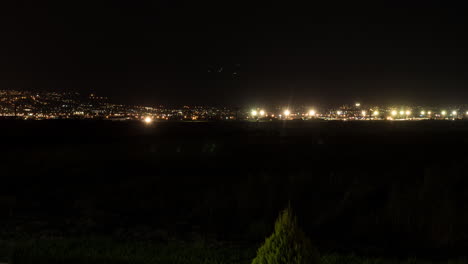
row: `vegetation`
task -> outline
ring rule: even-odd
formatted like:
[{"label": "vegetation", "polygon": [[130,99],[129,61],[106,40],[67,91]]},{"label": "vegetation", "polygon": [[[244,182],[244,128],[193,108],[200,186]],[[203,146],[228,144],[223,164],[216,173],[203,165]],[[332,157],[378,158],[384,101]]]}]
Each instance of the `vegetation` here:
[{"label": "vegetation", "polygon": [[[75,264],[104,264],[108,263],[117,264],[167,264],[249,264],[255,255],[254,247],[222,246],[211,246],[180,243],[160,244],[149,242],[118,242],[107,239],[94,238],[92,239],[48,239],[17,241],[13,247],[8,243],[0,242],[0,247],[5,249],[9,248],[9,258],[5,255],[0,256],[0,262],[6,261],[13,264],[56,264],[60,263]],[[435,262],[410,258],[403,260],[376,258],[370,258],[352,255],[325,254],[320,257],[319,263],[324,264],[463,264],[467,263],[466,259],[451,260]],[[1,254],[7,254],[4,249]],[[7,243],[10,246],[4,247]]]},{"label": "vegetation", "polygon": [[248,249],[231,246],[229,247],[216,247],[197,244],[175,243],[163,244],[148,242],[116,242],[109,239],[49,239],[47,240],[33,240],[17,243],[16,247],[13,249],[9,258],[11,263],[16,264],[39,264],[43,263],[52,264],[60,264],[64,263],[71,264],[97,263],[102,264],[110,263],[115,264],[132,263],[151,264],[149,263],[168,264],[189,264],[199,263],[210,264],[233,263],[246,264],[250,262],[253,251]]},{"label": "vegetation", "polygon": [[277,220],[276,220],[274,233],[268,238],[266,240],[263,246],[259,248],[256,258],[253,260],[252,264],[314,264],[319,263],[318,251],[312,246],[311,242],[302,231],[298,228],[297,220],[290,207],[289,207],[282,212],[281,212]]}]

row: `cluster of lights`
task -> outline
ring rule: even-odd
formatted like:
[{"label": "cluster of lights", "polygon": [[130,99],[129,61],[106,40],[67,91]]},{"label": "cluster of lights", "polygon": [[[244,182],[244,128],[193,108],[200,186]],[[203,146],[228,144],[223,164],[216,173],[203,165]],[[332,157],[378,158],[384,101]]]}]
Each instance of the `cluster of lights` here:
[{"label": "cluster of lights", "polygon": [[261,116],[265,116],[265,114],[266,114],[264,110],[262,110],[258,111],[254,109],[254,110],[251,111],[251,115],[254,117]]},{"label": "cluster of lights", "polygon": [[411,111],[409,110],[403,111],[405,110],[400,110],[398,113],[396,110],[392,110],[391,112],[391,116],[395,117],[396,116],[399,114],[400,116],[404,116],[404,115],[408,116],[411,115]]},{"label": "cluster of lights", "polygon": [[[251,109],[250,115],[255,118],[258,117],[263,117],[267,116],[267,113],[263,110],[259,110],[253,109],[252,111]],[[280,117],[285,116],[283,117],[287,117],[291,115],[291,111],[289,109],[285,109],[279,116]],[[307,114],[308,116],[313,117],[317,115],[317,113],[315,110],[311,109]],[[271,116],[273,117],[276,116],[272,114]]]},{"label": "cluster of lights", "polygon": [[[402,118],[406,117],[407,118],[413,115],[412,111],[408,109],[406,111],[405,109],[397,110],[393,109],[390,113],[386,118],[388,120],[394,120],[398,118],[398,116]],[[362,117],[373,116],[371,117],[377,118],[383,114],[378,110],[374,110],[370,109],[369,113],[365,110],[360,111]],[[264,110],[259,110],[255,109],[251,111],[251,117],[263,117],[268,115]],[[449,112],[451,114],[449,115],[454,117],[458,115],[458,112],[454,110],[450,112],[445,111],[447,110],[442,110],[438,116],[447,116]],[[313,108],[307,112],[302,114],[302,116],[315,117],[319,115],[317,113]],[[286,118],[292,115],[291,111],[289,109],[285,109],[282,113],[277,116]],[[422,110],[419,112],[421,117],[426,116],[431,116],[433,113],[429,111]],[[337,116],[341,116],[345,115],[345,112],[341,110],[336,110],[338,111],[334,112]],[[355,106],[360,108],[361,104],[360,103],[356,103]],[[272,118],[276,115],[271,115]],[[468,117],[468,110],[466,114]],[[149,123],[153,120],[146,122]]]}]

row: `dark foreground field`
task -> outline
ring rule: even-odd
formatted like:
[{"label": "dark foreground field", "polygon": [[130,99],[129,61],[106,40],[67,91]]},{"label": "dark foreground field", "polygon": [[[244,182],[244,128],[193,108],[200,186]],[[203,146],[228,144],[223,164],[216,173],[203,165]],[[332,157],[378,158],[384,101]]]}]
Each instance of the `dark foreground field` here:
[{"label": "dark foreground field", "polygon": [[[216,247],[198,243],[167,243],[163,244],[145,241],[129,242],[116,241],[102,238],[100,239],[53,239],[43,240],[17,241],[15,245],[11,246],[8,259],[11,263],[32,264],[127,264],[196,264],[200,263],[207,264],[250,264],[255,256],[255,248],[229,245],[216,246]],[[444,260],[436,260],[430,261],[425,259],[411,258],[402,259],[393,258],[364,257],[355,255],[323,254],[319,258],[321,264],[448,264],[464,264],[468,261],[464,258]]]},{"label": "dark foreground field", "polygon": [[300,121],[253,123],[245,122],[177,122],[155,123],[149,126],[139,122],[79,121],[1,121],[0,125],[1,149],[0,234],[4,243],[42,239],[45,248],[54,238],[75,239],[92,236],[166,245],[170,241],[210,245],[221,243],[233,243],[253,249],[272,231],[274,220],[280,210],[290,203],[297,214],[300,225],[322,252],[335,252],[346,255],[354,253],[371,257],[443,259],[464,257],[468,246],[468,151],[468,123],[461,121],[369,122],[312,122]]}]

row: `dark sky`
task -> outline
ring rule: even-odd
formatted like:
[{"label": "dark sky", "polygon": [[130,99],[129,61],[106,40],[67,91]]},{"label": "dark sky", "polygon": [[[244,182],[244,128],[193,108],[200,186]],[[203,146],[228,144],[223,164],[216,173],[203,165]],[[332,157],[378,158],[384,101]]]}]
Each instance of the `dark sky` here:
[{"label": "dark sky", "polygon": [[149,104],[248,104],[328,102],[345,103],[354,101],[392,103],[457,103],[468,102],[467,29],[466,10],[455,1],[311,1],[307,4],[295,4],[291,1],[256,3],[233,1],[127,1],[96,1],[92,2],[80,1],[14,1],[0,6],[0,88],[5,88],[92,91],[122,102]]}]

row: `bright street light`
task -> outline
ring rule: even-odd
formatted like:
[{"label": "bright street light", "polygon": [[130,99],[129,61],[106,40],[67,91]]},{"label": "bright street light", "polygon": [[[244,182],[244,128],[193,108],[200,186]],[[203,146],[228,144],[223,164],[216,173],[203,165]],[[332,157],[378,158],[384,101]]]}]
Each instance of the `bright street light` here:
[{"label": "bright street light", "polygon": [[374,111],[373,114],[374,116],[378,116],[379,115],[379,111]]},{"label": "bright street light", "polygon": [[445,116],[446,115],[446,111],[444,109],[441,113],[442,116]]},{"label": "bright street light", "polygon": [[400,115],[404,115],[405,113],[402,109],[399,113]]},{"label": "bright street light", "polygon": [[285,116],[289,116],[290,115],[290,111],[289,110],[285,110],[284,113]]},{"label": "bright street light", "polygon": [[396,110],[392,110],[391,113],[392,116],[396,116],[397,115],[397,111]]},{"label": "bright street light", "polygon": [[315,116],[316,113],[315,110],[310,110],[309,113],[310,116]]},{"label": "bright street light", "polygon": [[146,117],[144,120],[145,123],[148,124],[152,123],[153,119],[150,117]]},{"label": "bright street light", "polygon": [[257,110],[252,110],[251,113],[252,116],[257,116],[258,114]]},{"label": "bright street light", "polygon": [[264,116],[265,115],[265,111],[263,110],[261,110],[260,113],[261,116]]}]

